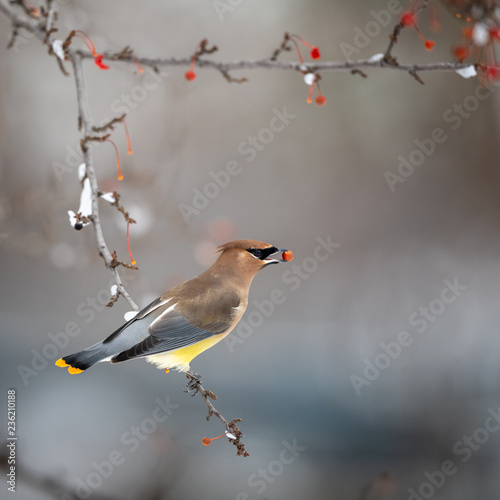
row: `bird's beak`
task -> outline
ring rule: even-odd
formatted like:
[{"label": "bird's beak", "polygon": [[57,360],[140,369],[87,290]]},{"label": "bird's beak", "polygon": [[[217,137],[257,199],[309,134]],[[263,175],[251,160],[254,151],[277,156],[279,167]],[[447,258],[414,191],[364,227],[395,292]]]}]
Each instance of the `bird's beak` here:
[{"label": "bird's beak", "polygon": [[286,249],[282,248],[280,248],[275,252],[264,259],[265,265],[274,264],[282,262],[288,262],[292,260],[293,256],[292,252]]}]

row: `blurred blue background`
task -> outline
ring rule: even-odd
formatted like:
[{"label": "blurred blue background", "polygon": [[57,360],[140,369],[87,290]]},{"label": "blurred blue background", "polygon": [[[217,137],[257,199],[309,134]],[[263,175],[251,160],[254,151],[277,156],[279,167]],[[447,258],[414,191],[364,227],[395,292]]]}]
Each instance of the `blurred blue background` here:
[{"label": "blurred blue background", "polygon": [[[480,102],[477,79],[467,80],[455,73],[423,73],[424,86],[402,71],[366,70],[367,76],[324,72],[320,87],[328,102],[322,108],[306,102],[308,89],[299,73],[245,69],[232,75],[250,79],[245,84],[228,84],[216,70],[198,69],[195,82],[184,80],[185,67],[164,67],[156,80],[132,66],[114,62],[106,73],[85,62],[85,75],[92,116],[97,124],[126,112],[134,154],[127,157],[124,131],[117,126],[112,137],[120,149],[124,181],[117,183],[114,149],[108,143],[95,147],[95,165],[102,190],[119,190],[124,206],[138,223],[131,227],[131,246],[140,271],[126,274],[130,293],[141,307],[170,287],[203,271],[213,260],[214,247],[231,239],[256,238],[294,251],[294,263],[268,267],[255,278],[243,329],[195,359],[191,366],[218,396],[217,406],[227,418],[241,417],[249,458],[235,457],[235,449],[222,439],[205,448],[200,440],[220,435],[222,427],[215,417],[207,424],[202,399],[184,394],[185,376],[173,372],[167,375],[141,360],[117,365],[100,364],[76,378],[53,366],[56,358],[96,343],[118,327],[129,307],[123,299],[107,310],[111,276],[98,255],[91,226],[76,233],[68,223],[67,211],[78,209],[80,189],[75,169],[80,162],[75,91],[72,76],[64,77],[36,40],[21,40],[10,50],[0,50],[0,160],[1,384],[5,402],[8,387],[18,389],[18,459],[39,477],[52,477],[85,495],[131,498],[219,499],[380,498],[420,498],[496,498],[499,490],[500,441],[499,358],[499,194],[498,86]],[[72,28],[86,31],[100,52],[131,46],[137,55],[187,57],[203,37],[220,47],[213,60],[259,59],[271,55],[286,31],[297,33],[321,50],[323,60],[343,60],[345,44],[355,47],[354,60],[385,51],[396,16],[361,48],[355,39],[382,10],[405,5],[387,1],[261,1],[221,2],[230,8],[220,12],[220,2],[99,1],[60,3],[59,37],[63,40]],[[431,36],[425,11],[420,16],[422,31],[436,42],[436,50],[427,53],[414,30],[403,31],[394,53],[401,62],[447,61],[462,25],[439,6],[444,31]],[[242,170],[188,222],[179,207],[188,205],[233,160]],[[125,222],[112,206],[99,203],[108,245],[127,261]],[[419,165],[391,189],[386,176],[410,159]],[[270,141],[263,131],[278,114],[294,115]],[[18,491],[25,500],[48,498],[46,493],[19,480]],[[285,298],[268,313],[261,312],[275,289]],[[0,31],[6,46],[10,32],[9,22],[0,16]],[[259,132],[264,139],[253,154],[244,151]],[[331,253],[317,250],[320,240],[337,244]],[[67,329],[82,332],[72,337],[57,335]],[[294,53],[282,55],[284,60],[296,60]]]}]

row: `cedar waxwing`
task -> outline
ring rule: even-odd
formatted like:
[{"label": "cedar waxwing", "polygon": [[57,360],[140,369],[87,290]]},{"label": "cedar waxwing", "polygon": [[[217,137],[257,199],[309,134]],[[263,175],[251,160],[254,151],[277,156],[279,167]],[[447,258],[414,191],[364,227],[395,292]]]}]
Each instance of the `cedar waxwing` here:
[{"label": "cedar waxwing", "polygon": [[269,265],[292,260],[293,253],[260,241],[248,240],[239,240],[230,242],[218,247],[219,257],[210,268],[195,278],[173,288],[144,308],[134,317],[102,341],[82,351],[59,359],[55,364],[61,367],[68,367],[69,374],[78,374],[102,360],[116,363],[141,357],[167,371],[171,369],[190,373],[190,363],[192,359],[221,340],[233,330],[246,310],[250,285],[257,272]]}]

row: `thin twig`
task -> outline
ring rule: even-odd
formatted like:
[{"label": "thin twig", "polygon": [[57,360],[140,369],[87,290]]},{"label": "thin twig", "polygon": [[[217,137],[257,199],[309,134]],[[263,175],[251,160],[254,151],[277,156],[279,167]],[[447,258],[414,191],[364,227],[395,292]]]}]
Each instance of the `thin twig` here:
[{"label": "thin twig", "polygon": [[45,31],[30,17],[20,15],[15,12],[11,5],[6,2],[6,0],[0,0],[0,11],[3,12],[10,21],[14,29],[18,28],[22,28],[29,32],[34,34],[43,42],[45,35]]},{"label": "thin twig", "polygon": [[[6,17],[10,19],[11,23],[14,28],[22,28],[34,34],[43,42],[45,37],[45,31],[38,19],[29,14],[24,15],[18,14],[10,3],[5,0],[0,0],[0,11],[4,13]],[[26,13],[26,8],[25,4],[21,2],[16,2]]]},{"label": "thin twig", "polygon": [[[99,252],[108,268],[111,272],[119,293],[125,298],[133,309],[138,311],[139,309],[137,305],[126,290],[124,286],[116,266],[112,266],[113,258],[105,241],[99,214],[99,189],[93,164],[92,141],[83,141],[82,148],[87,177],[88,177],[90,182],[92,195],[92,221],[94,228]],[[77,52],[71,52],[71,62],[73,66],[76,86],[79,115],[79,123],[82,127],[83,138],[91,137],[93,126],[88,108],[81,57]]]},{"label": "thin twig", "polygon": [[47,15],[46,19],[45,26],[46,35],[45,42],[47,42],[51,34],[58,30],[52,26],[57,18],[57,5],[55,0],[47,0]]},{"label": "thin twig", "polygon": [[[251,69],[264,69],[294,71],[302,73],[306,72],[345,71],[361,68],[377,68],[392,69],[404,71],[455,71],[470,66],[470,63],[461,63],[454,61],[450,61],[434,63],[412,64],[400,64],[396,66],[383,60],[377,61],[367,60],[343,61],[311,62],[305,63],[294,61],[287,62],[274,60],[268,58],[257,60],[223,61],[217,61],[205,59],[197,59],[196,64],[197,68],[208,68],[216,70],[222,73],[234,70]],[[134,63],[139,62],[141,66],[155,68],[169,66],[189,66],[192,58],[159,58],[135,57],[133,58],[121,58],[119,62]],[[104,60],[109,61],[116,60],[116,53],[104,52]],[[93,58],[91,53],[83,51],[77,51],[83,60]]]},{"label": "thin twig", "polygon": [[[108,140],[111,134],[107,134],[103,136],[93,135],[87,135],[81,139],[80,144],[82,150],[83,150],[87,147],[87,143],[92,142],[104,142]],[[79,122],[81,124],[82,122],[81,117],[80,115]],[[80,124],[79,129],[80,129],[81,125]]]},{"label": "thin twig", "polygon": [[[295,61],[287,62],[274,60],[275,53],[269,58],[254,60],[228,61],[216,61],[197,57],[196,64],[197,68],[209,68],[219,71],[223,75],[233,70],[249,70],[261,68],[265,69],[303,72],[349,71],[362,68],[377,68],[397,70],[409,72],[437,71],[450,72],[470,66],[470,63],[462,63],[455,61],[447,61],[435,63],[419,64],[394,64],[391,53],[393,43],[392,40],[385,54],[387,60],[373,61],[368,60],[313,62],[303,63]],[[191,66],[192,56],[181,58],[172,57],[164,58],[136,57],[132,52],[127,57],[127,52],[122,51],[118,52],[104,52],[102,60],[120,62],[134,65],[138,63],[144,67],[150,67],[157,71],[159,67],[174,66]],[[30,19],[22,18],[13,12],[12,8],[7,5],[4,0],[0,0],[0,9],[11,21],[15,28],[22,28],[35,34],[43,41],[45,36],[45,31],[39,27]],[[67,48],[69,57],[75,52],[83,59],[90,59],[94,57],[90,52]],[[417,12],[426,7],[427,1],[418,8]],[[204,54],[210,51],[205,48]]]},{"label": "thin twig", "polygon": [[39,20],[40,16],[40,11],[33,6],[26,5],[25,1],[23,0],[11,0],[12,5],[18,5],[24,12],[27,16],[33,19]]},{"label": "thin twig", "polygon": [[[395,69],[405,69],[403,64],[402,68],[392,54],[392,51],[395,45],[398,41],[401,30],[405,27],[400,21],[394,28],[392,33],[389,37],[390,42],[384,54],[383,61],[391,66]],[[422,0],[412,11],[415,15],[426,8],[429,4],[429,0]],[[410,69],[406,68],[410,75],[414,77],[419,83],[423,84],[424,82],[416,76],[416,71],[420,71],[421,69],[414,67]]]},{"label": "thin twig", "polygon": [[132,218],[130,217],[129,212],[125,209],[121,203],[120,198],[121,200],[121,196],[117,191],[113,192],[114,200],[115,200],[111,205],[115,206],[119,212],[123,215],[126,222],[131,224],[135,224],[137,222]]},{"label": "thin twig", "polygon": [[285,32],[283,40],[281,44],[278,48],[274,50],[272,56],[271,54],[270,60],[274,61],[278,59],[279,55],[283,52],[292,50],[292,48],[290,44],[289,43],[290,37],[288,32]]},{"label": "thin twig", "polygon": [[397,24],[394,28],[393,32],[389,37],[390,41],[385,53],[383,61],[393,66],[397,66],[398,65],[395,58],[391,54],[395,44],[397,43],[400,32],[403,27],[402,24]]},{"label": "thin twig", "polygon": [[217,400],[217,396],[211,391],[204,388],[201,382],[201,378],[195,374],[186,373],[187,378],[191,381],[188,384],[188,390],[194,390],[194,395],[199,393],[207,406],[208,410],[208,414],[206,418],[208,421],[213,414],[219,419],[226,429],[226,432],[232,434],[235,438],[228,437],[229,442],[236,446],[238,456],[248,457],[249,453],[245,450],[245,446],[240,439],[244,436],[237,424],[242,419],[236,418],[229,422],[223,416],[215,407],[211,400]]},{"label": "thin twig", "polygon": [[114,126],[115,124],[123,122],[126,116],[126,113],[124,113],[119,117],[114,118],[105,124],[99,127],[94,126],[92,127],[94,132],[99,133],[105,132],[107,129],[114,130]]}]

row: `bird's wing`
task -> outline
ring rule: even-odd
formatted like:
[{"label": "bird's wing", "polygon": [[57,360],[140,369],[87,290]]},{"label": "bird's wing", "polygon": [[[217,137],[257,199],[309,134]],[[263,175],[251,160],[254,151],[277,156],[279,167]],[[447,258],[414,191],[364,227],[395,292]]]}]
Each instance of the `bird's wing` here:
[{"label": "bird's wing", "polygon": [[184,315],[175,310],[176,303],[166,307],[164,312],[151,322],[148,329],[150,334],[136,345],[114,357],[111,362],[119,362],[138,357],[148,356],[186,347],[193,345],[203,340],[222,333],[229,329],[234,317],[234,309],[239,305],[239,298],[234,294],[231,298],[226,297],[213,306],[217,309],[223,308],[220,314],[213,315],[214,320],[206,322],[202,327],[193,325]]},{"label": "bird's wing", "polygon": [[162,306],[165,306],[171,299],[164,300],[161,297],[156,299],[141,310],[131,319],[103,340],[103,344],[107,344],[113,340],[133,323],[144,318]]}]

